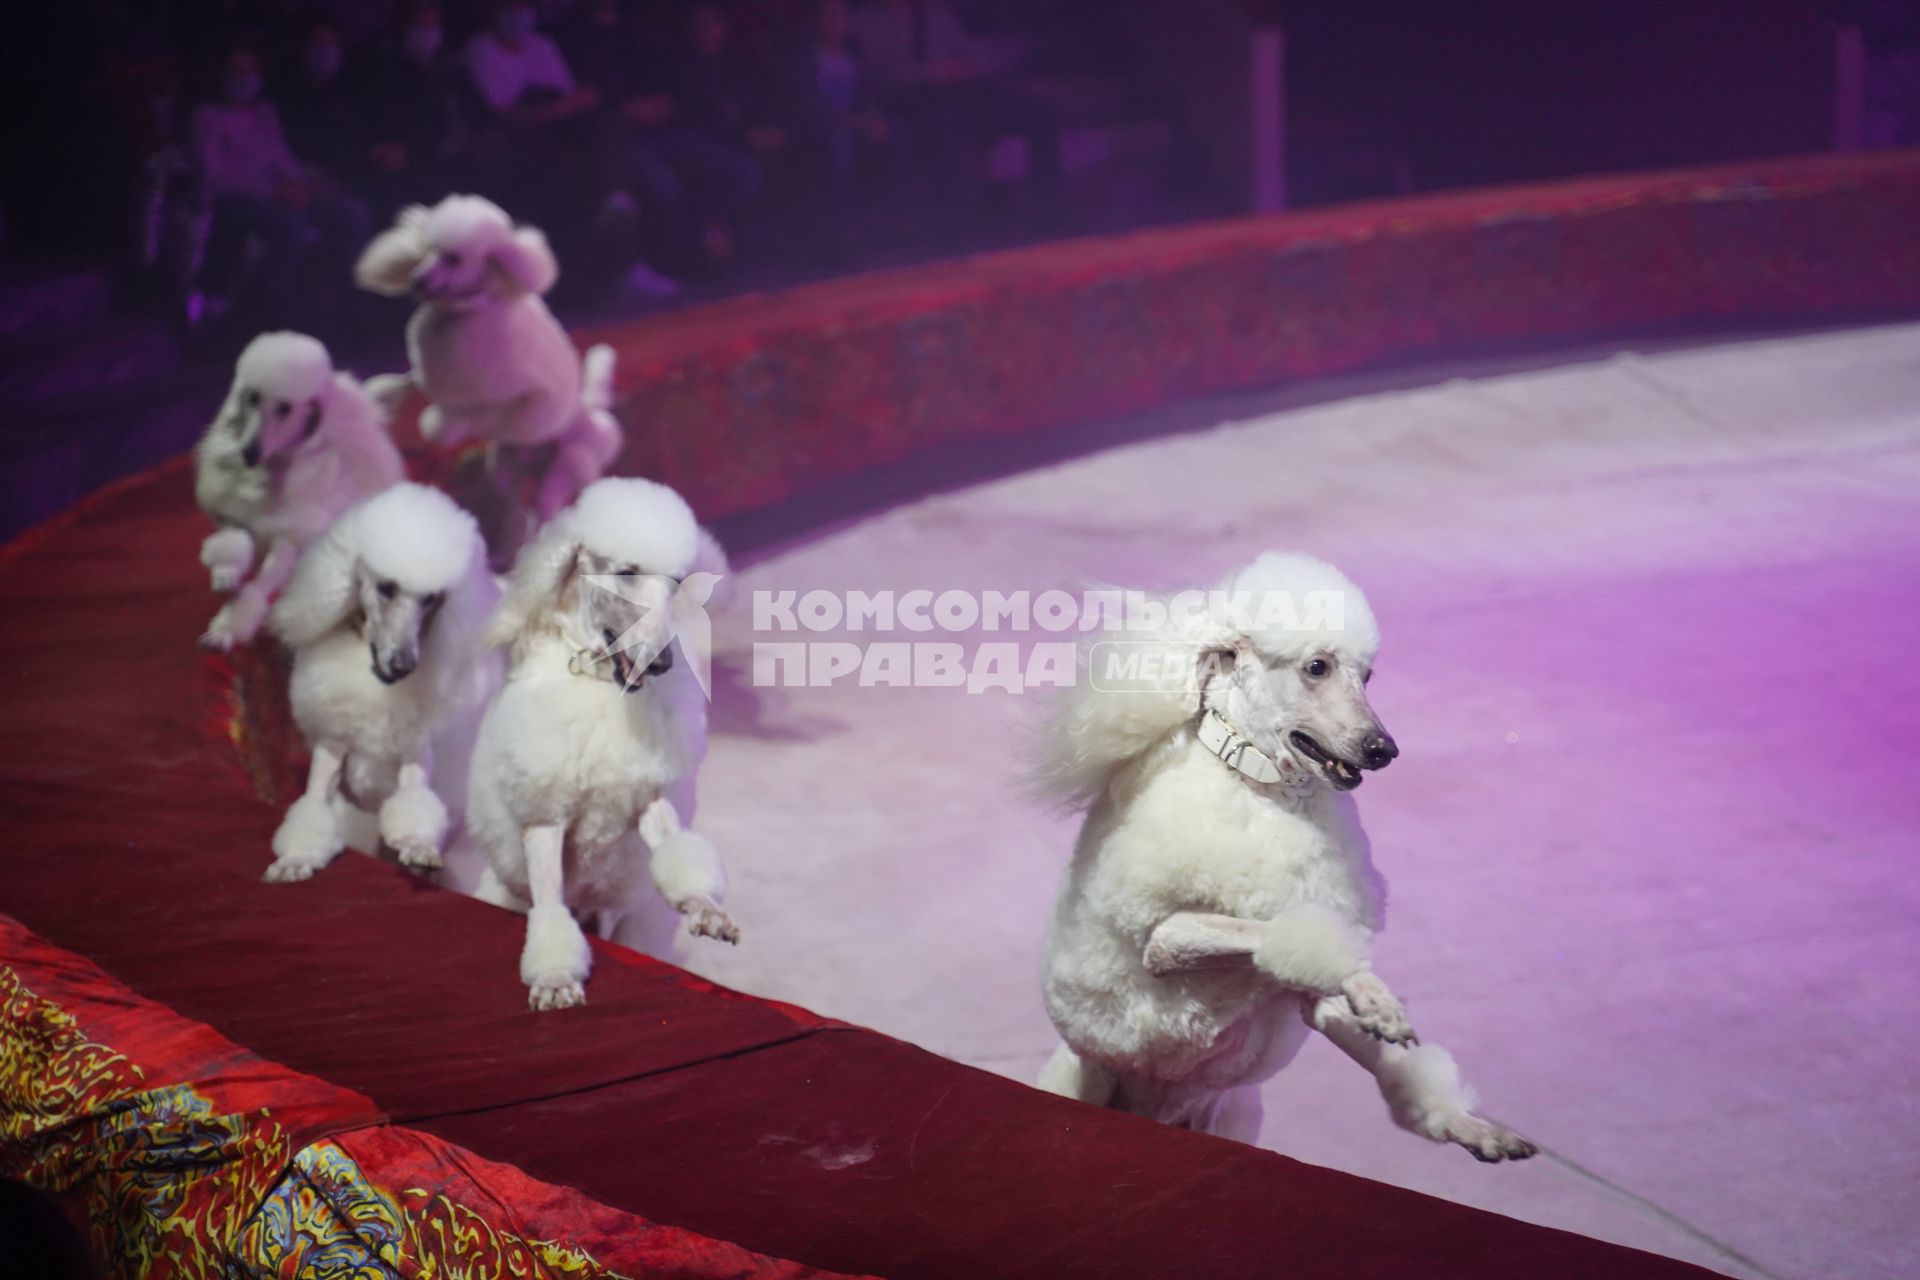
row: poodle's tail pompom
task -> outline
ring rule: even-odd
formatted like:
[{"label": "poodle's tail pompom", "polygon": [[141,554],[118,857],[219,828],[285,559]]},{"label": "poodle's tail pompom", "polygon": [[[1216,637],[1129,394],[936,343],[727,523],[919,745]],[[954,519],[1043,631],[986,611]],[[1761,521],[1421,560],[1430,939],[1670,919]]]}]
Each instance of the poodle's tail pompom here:
[{"label": "poodle's tail pompom", "polygon": [[603,343],[589,348],[583,358],[582,402],[589,410],[610,410],[614,404],[615,390],[616,353],[612,347]]},{"label": "poodle's tail pompom", "polygon": [[376,237],[364,250],[354,269],[354,279],[361,288],[386,296],[403,297],[412,289],[414,273],[432,249],[425,230],[429,209],[419,205],[410,205],[402,210],[394,226]]},{"label": "poodle's tail pompom", "polygon": [[352,525],[358,509],[350,509],[302,553],[292,577],[272,607],[268,627],[293,650],[311,644],[346,620],[355,603],[355,581],[358,552]]},{"label": "poodle's tail pompom", "polygon": [[594,478],[604,474],[618,457],[624,446],[624,434],[614,410],[616,395],[615,377],[616,353],[607,344],[596,344],[586,352],[583,360],[582,407],[595,464]]}]

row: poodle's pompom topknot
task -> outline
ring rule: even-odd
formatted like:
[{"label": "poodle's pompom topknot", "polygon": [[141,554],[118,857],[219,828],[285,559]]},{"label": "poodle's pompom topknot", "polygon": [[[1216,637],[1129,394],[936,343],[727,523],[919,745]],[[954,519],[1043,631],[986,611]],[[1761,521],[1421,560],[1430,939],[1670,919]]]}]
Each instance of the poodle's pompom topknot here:
[{"label": "poodle's pompom topknot", "polygon": [[684,578],[693,568],[701,553],[700,529],[686,501],[671,487],[643,478],[605,478],[585,488],[573,508],[573,525],[582,544],[597,554],[637,565],[643,573]]},{"label": "poodle's pompom topknot", "polygon": [[297,401],[324,399],[330,394],[334,375],[332,362],[325,346],[314,337],[290,331],[278,331],[259,334],[244,349],[236,365],[235,391],[253,390],[275,398]]},{"label": "poodle's pompom topknot", "polygon": [[440,490],[414,483],[401,483],[362,503],[355,517],[355,537],[362,561],[371,571],[412,593],[427,594],[450,590],[465,579],[475,556],[484,554],[476,520]]},{"label": "poodle's pompom topknot", "polygon": [[1244,635],[1256,651],[1269,658],[1300,658],[1316,650],[1330,649],[1370,663],[1379,646],[1379,628],[1365,595],[1345,574],[1327,562],[1303,553],[1268,551],[1247,566],[1229,575],[1212,595],[1211,621],[1225,631]]}]

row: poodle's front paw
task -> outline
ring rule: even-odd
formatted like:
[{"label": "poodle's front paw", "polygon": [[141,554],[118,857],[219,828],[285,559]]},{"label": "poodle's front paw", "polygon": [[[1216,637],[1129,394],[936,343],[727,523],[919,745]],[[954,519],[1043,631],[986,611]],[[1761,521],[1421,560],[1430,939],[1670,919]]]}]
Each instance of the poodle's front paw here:
[{"label": "poodle's front paw", "polygon": [[534,906],[528,913],[527,933],[521,959],[520,973],[529,990],[529,1006],[536,1011],[566,1008],[585,1003],[584,982],[591,968],[591,949],[578,924],[564,907],[551,903]]},{"label": "poodle's front paw", "polygon": [[265,883],[295,883],[311,879],[323,866],[319,864],[281,858],[275,860],[264,873],[262,878]]},{"label": "poodle's front paw", "polygon": [[424,771],[417,763],[403,766],[398,789],[381,805],[378,818],[381,837],[396,853],[401,864],[412,869],[437,870],[443,866],[440,850],[448,828],[448,815],[443,802],[426,784]]},{"label": "poodle's front paw", "polygon": [[536,977],[529,986],[529,1008],[534,1011],[546,1011],[574,1007],[585,1003],[583,983],[578,979],[565,974],[556,974]]},{"label": "poodle's front paw", "polygon": [[212,567],[210,571],[210,585],[214,592],[224,594],[234,591],[241,583],[243,570],[235,565],[223,564]]},{"label": "poodle's front paw", "polygon": [[418,871],[437,871],[443,869],[444,863],[440,850],[430,841],[403,838],[391,843],[401,866]]},{"label": "poodle's front paw", "polygon": [[270,882],[284,883],[307,879],[330,863],[345,847],[331,805],[326,799],[304,794],[287,811],[271,842],[275,860],[264,877]]},{"label": "poodle's front paw", "polygon": [[1341,989],[1362,1031],[1388,1044],[1417,1044],[1418,1040],[1404,1007],[1380,978],[1369,970],[1347,978]]},{"label": "poodle's front paw", "polygon": [[699,898],[691,901],[682,908],[682,913],[686,920],[689,935],[699,937],[706,937],[736,945],[740,938],[740,930],[727,912],[709,899]]},{"label": "poodle's front paw", "polygon": [[253,639],[265,615],[266,607],[253,590],[247,589],[232,597],[215,615],[200,639],[201,647],[218,652],[228,652],[237,645],[245,644]]},{"label": "poodle's front paw", "polygon": [[1446,1120],[1441,1129],[1441,1138],[1466,1148],[1477,1160],[1487,1163],[1496,1163],[1506,1160],[1523,1160],[1537,1154],[1538,1148],[1532,1143],[1508,1129],[1470,1114],[1463,1112]]}]

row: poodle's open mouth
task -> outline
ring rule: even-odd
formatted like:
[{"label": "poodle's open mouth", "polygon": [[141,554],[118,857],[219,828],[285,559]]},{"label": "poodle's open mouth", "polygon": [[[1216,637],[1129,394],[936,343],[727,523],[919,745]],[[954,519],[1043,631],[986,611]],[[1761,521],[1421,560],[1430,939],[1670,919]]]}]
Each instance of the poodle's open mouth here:
[{"label": "poodle's open mouth", "polygon": [[1320,769],[1329,782],[1338,790],[1347,791],[1358,787],[1364,779],[1359,768],[1329,751],[1312,736],[1295,729],[1289,733],[1289,743],[1297,753]]},{"label": "poodle's open mouth", "polygon": [[663,649],[642,671],[629,650],[619,646],[612,632],[608,630],[603,632],[616,681],[625,692],[631,693],[642,687],[647,677],[660,675],[671,669],[673,662],[671,648]]}]

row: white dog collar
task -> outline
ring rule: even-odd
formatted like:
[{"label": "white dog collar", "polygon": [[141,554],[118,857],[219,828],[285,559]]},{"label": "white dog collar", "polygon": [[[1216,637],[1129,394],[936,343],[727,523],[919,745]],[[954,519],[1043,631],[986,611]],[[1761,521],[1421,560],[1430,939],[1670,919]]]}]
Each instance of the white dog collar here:
[{"label": "white dog collar", "polygon": [[1288,771],[1284,771],[1268,756],[1235,730],[1218,712],[1208,709],[1201,717],[1196,734],[1201,745],[1227,765],[1254,782],[1269,785],[1289,781]]},{"label": "white dog collar", "polygon": [[610,655],[605,652],[583,648],[573,651],[568,660],[568,672],[573,675],[617,684],[621,683]]}]

